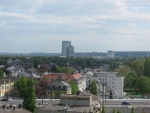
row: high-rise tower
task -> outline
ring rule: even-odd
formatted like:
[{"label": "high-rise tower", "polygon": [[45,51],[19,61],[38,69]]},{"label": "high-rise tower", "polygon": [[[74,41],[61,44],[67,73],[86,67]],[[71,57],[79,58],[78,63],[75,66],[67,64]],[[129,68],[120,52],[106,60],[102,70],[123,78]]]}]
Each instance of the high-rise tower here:
[{"label": "high-rise tower", "polygon": [[67,47],[70,46],[71,46],[71,41],[62,41],[62,56],[65,56],[66,58],[67,54]]},{"label": "high-rise tower", "polygon": [[67,57],[74,57],[74,47],[70,45],[71,46],[67,46]]}]

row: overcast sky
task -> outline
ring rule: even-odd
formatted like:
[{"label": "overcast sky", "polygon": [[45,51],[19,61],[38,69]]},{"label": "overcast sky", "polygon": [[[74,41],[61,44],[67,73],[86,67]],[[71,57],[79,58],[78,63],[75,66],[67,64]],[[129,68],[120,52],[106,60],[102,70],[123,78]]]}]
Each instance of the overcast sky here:
[{"label": "overcast sky", "polygon": [[70,40],[72,44],[75,48],[75,52],[107,52],[108,50],[121,51],[145,51],[150,50],[150,0],[0,0],[0,52],[26,53],[35,52],[57,53],[61,53],[62,45],[62,40]]}]

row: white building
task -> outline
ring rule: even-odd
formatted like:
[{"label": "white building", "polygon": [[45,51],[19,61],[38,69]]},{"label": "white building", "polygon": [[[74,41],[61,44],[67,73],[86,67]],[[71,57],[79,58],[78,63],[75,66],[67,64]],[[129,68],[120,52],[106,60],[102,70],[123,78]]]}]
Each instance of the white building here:
[{"label": "white building", "polygon": [[114,58],[115,56],[115,52],[111,50],[110,49],[107,53],[107,58]]},{"label": "white building", "polygon": [[124,86],[123,81],[124,77],[117,76],[117,72],[100,72],[98,73],[90,74],[86,74],[86,76],[90,79],[90,83],[92,83],[93,80],[96,80],[97,81],[98,91],[98,95],[102,95],[103,93],[103,83],[105,86],[104,91],[105,89],[107,93],[108,92],[112,91],[113,93],[113,98],[123,98],[123,88]]}]

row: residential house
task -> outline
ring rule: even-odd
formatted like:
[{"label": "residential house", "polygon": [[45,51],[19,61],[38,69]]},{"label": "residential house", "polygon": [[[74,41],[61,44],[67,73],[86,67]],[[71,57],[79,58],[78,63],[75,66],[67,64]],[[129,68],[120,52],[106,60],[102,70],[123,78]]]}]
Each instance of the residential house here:
[{"label": "residential house", "polygon": [[69,84],[63,81],[55,81],[53,82],[47,86],[46,91],[46,97],[49,98],[55,98],[57,91],[59,91],[60,90],[62,94],[71,94],[71,88]]},{"label": "residential house", "polygon": [[64,81],[68,83],[72,81],[76,82],[78,86],[78,88],[81,92],[82,91],[86,89],[86,77],[85,76],[78,73],[69,75],[68,74],[60,73],[48,73],[50,74],[42,75],[41,80],[43,77],[47,77],[51,83],[52,79],[53,80],[59,79],[60,78]]},{"label": "residential house", "polygon": [[0,99],[5,98],[9,96],[9,91],[13,88],[14,84],[14,81],[12,80],[5,79],[1,79],[0,82]]}]

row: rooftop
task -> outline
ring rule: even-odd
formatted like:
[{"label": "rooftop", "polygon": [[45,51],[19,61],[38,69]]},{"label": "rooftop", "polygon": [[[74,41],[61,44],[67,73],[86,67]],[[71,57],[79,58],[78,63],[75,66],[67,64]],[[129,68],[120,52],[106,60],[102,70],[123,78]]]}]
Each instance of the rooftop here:
[{"label": "rooftop", "polygon": [[[44,111],[47,110],[58,111],[62,111],[63,110],[65,106],[64,105],[60,105],[60,100],[55,100],[57,101],[54,101],[51,103],[45,106],[44,108],[40,109],[41,113],[44,109]],[[68,109],[67,111],[71,111],[82,112],[80,111],[88,112],[86,111],[90,110],[91,107],[95,105],[97,104],[95,103],[99,102],[95,100],[92,102],[92,106],[74,106]]]}]

